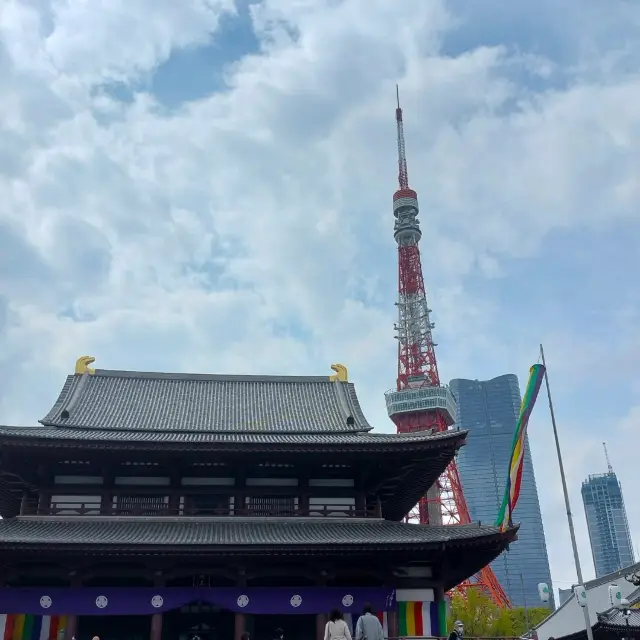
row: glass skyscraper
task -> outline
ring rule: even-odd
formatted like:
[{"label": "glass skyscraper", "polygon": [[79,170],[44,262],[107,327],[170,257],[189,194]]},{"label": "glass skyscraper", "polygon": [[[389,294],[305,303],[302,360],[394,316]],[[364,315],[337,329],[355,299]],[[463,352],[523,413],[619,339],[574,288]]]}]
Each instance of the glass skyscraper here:
[{"label": "glass skyscraper", "polygon": [[634,554],[621,487],[616,475],[610,468],[608,474],[592,475],[582,484],[582,494],[596,576],[598,578],[628,566],[634,563]]},{"label": "glass skyscraper", "polygon": [[[513,438],[521,402],[521,396],[517,376],[509,374],[486,381],[459,379],[451,380],[450,387],[457,399],[457,426],[469,432],[467,443],[459,452],[457,460],[464,493],[472,520],[487,523],[494,522],[503,499]],[[520,498],[514,512],[514,523],[520,523],[518,540],[510,546],[510,550],[495,560],[491,566],[507,595],[514,606],[542,606],[538,591],[538,583],[547,583],[553,595],[548,557],[537,490],[529,445],[527,438]]]}]

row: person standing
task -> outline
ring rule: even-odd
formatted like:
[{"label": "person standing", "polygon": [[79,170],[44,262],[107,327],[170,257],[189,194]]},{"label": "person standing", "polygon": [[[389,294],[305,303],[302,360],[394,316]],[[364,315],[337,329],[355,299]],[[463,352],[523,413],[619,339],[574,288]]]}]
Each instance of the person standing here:
[{"label": "person standing", "polygon": [[329,619],[325,627],[325,631],[324,640],[352,640],[351,634],[347,623],[344,621],[342,612],[338,609],[333,609],[330,614]]},{"label": "person standing", "polygon": [[379,620],[372,612],[372,607],[368,602],[363,609],[363,614],[359,617],[356,625],[355,640],[384,640],[384,632],[381,624]]},{"label": "person standing", "polygon": [[462,622],[458,620],[454,624],[454,628],[449,636],[448,640],[463,640],[464,634],[464,627]]}]

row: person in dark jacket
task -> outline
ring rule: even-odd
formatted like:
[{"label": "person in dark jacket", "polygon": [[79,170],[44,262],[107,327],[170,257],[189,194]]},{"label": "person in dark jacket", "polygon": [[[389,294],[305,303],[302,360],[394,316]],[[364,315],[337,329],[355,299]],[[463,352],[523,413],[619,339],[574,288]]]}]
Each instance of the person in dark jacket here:
[{"label": "person in dark jacket", "polygon": [[454,624],[454,628],[449,636],[448,640],[462,640],[464,636],[464,627],[462,622],[458,620]]}]

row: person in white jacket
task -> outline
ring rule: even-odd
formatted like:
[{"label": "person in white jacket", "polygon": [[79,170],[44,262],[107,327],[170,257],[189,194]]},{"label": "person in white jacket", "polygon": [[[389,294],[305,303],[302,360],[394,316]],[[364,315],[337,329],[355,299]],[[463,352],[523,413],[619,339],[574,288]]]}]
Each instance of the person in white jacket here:
[{"label": "person in white jacket", "polygon": [[329,620],[326,625],[325,630],[324,640],[352,640],[352,639],[348,624],[344,621],[342,612],[338,609],[333,609],[330,614]]},{"label": "person in white jacket", "polygon": [[368,602],[364,607],[363,615],[359,617],[356,625],[355,640],[384,640],[384,632],[381,624],[378,618],[373,614],[371,605]]}]

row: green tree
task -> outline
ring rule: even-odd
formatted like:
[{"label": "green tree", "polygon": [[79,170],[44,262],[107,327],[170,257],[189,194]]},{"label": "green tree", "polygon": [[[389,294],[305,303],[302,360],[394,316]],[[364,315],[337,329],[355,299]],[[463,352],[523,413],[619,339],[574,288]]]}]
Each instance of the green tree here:
[{"label": "green tree", "polygon": [[448,625],[448,629],[452,630],[455,619],[462,621],[465,627],[465,635],[469,637],[515,637],[526,633],[532,627],[536,625],[547,617],[550,612],[547,608],[532,608],[525,612],[524,608],[516,608],[510,609],[498,607],[487,594],[478,589],[469,589],[465,598],[457,594],[452,597]]},{"label": "green tree", "polygon": [[465,635],[479,637],[496,637],[500,635],[511,635],[510,619],[484,592],[478,589],[468,589],[465,598],[458,594],[454,595],[451,602],[451,614],[449,622],[449,629],[453,629],[453,621],[460,620],[465,626]]},{"label": "green tree", "polygon": [[527,624],[527,619],[532,628],[541,622],[550,615],[551,611],[547,608],[543,607],[537,607],[535,608],[529,608],[526,612],[524,608],[515,608],[511,610],[511,615],[516,633],[521,635],[526,632],[529,628]]}]

